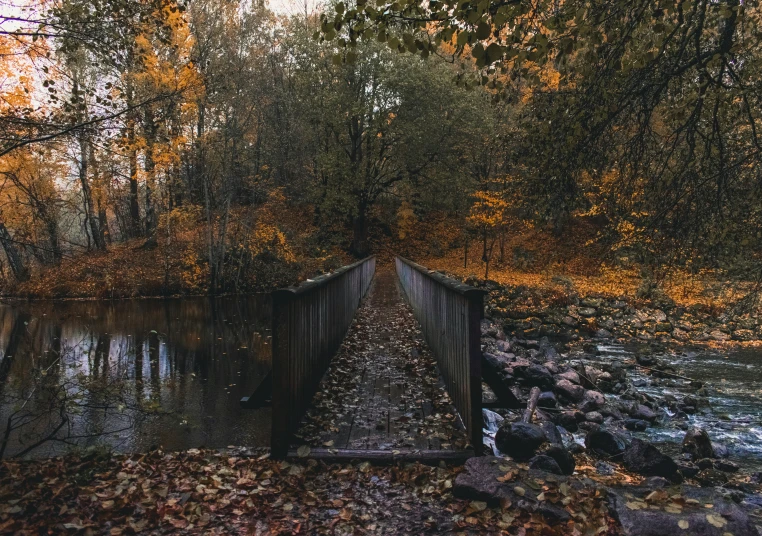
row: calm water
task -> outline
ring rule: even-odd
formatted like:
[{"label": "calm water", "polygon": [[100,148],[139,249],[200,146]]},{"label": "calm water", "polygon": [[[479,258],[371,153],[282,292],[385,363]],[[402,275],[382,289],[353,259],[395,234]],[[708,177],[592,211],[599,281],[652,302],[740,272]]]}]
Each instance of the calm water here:
[{"label": "calm water", "polygon": [[[67,441],[49,441],[29,453],[38,456],[58,453],[74,444],[84,446],[105,442],[120,451],[135,451],[161,446],[167,449],[236,445],[265,446],[269,444],[270,410],[241,410],[239,398],[250,395],[270,368],[270,305],[268,296],[248,297],[202,298],[108,302],[79,302],[0,305],[0,443],[9,417],[15,412],[17,423],[23,416],[25,424],[9,437],[5,456],[21,452],[58,427],[56,437]],[[64,412],[61,399],[67,400]]]}]

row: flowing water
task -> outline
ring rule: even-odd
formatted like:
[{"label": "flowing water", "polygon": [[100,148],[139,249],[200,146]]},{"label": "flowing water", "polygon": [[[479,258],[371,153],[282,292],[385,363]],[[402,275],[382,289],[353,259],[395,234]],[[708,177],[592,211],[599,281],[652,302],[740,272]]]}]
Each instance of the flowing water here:
[{"label": "flowing water", "polygon": [[[762,348],[752,348],[714,350],[686,348],[680,351],[659,356],[660,362],[672,365],[680,375],[703,382],[708,392],[710,407],[684,419],[673,418],[669,413],[660,425],[649,428],[646,432],[635,434],[660,444],[673,453],[679,452],[679,446],[687,428],[694,426],[704,428],[713,440],[728,447],[732,460],[750,469],[762,470]],[[657,398],[670,394],[679,399],[694,392],[687,381],[678,379],[670,380],[659,379],[655,380],[638,369],[630,370],[629,377],[641,392]],[[617,345],[599,345],[600,360],[634,360],[633,349]]]},{"label": "flowing water", "polygon": [[[270,322],[271,308],[268,295],[247,297],[201,298],[107,302],[39,302],[0,306],[0,443],[7,437],[5,456],[22,453],[55,431],[55,437],[30,450],[29,456],[53,455],[75,445],[107,444],[119,451],[137,451],[159,446],[170,449],[235,445],[268,446],[271,416],[269,409],[245,410],[239,407],[239,398],[252,394],[270,368]],[[9,417],[13,417],[13,432],[6,434]]]}]

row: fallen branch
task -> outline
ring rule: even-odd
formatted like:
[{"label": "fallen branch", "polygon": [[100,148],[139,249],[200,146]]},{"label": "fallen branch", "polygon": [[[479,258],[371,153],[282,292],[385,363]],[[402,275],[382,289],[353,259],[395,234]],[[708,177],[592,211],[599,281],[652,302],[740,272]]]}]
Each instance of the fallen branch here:
[{"label": "fallen branch", "polygon": [[693,382],[697,382],[697,380],[687,377],[673,373],[668,372],[650,368],[641,365],[635,364],[635,366],[644,370],[655,373],[662,374]]},{"label": "fallen branch", "polygon": [[533,387],[530,392],[529,399],[527,403],[527,407],[523,415],[522,420],[525,423],[530,423],[531,421],[537,405],[541,391],[540,391],[539,387]]}]

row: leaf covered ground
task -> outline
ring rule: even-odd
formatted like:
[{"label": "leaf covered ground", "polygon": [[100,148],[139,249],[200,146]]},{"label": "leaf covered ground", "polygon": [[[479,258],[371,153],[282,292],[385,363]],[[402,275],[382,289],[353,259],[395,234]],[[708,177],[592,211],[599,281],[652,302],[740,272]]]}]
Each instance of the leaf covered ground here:
[{"label": "leaf covered ground", "polygon": [[283,534],[399,534],[445,533],[498,533],[508,529],[513,534],[578,534],[570,524],[551,530],[538,517],[518,512],[511,504],[490,508],[484,502],[459,500],[452,496],[453,483],[461,468],[418,465],[375,466],[365,462],[329,465],[313,460],[296,463],[274,461],[265,456],[244,456],[236,453],[193,449],[177,453],[154,451],[146,454],[57,458],[32,461],[5,461],[0,464],[0,534],[235,534],[258,535]]}]

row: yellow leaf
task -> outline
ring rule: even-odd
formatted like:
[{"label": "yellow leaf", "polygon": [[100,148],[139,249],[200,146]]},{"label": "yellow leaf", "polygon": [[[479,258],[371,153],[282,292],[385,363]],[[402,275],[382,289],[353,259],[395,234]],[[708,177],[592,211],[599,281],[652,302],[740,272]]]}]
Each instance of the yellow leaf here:
[{"label": "yellow leaf", "polygon": [[725,519],[719,515],[707,514],[706,517],[707,521],[712,525],[718,528],[724,527],[728,523]]}]

